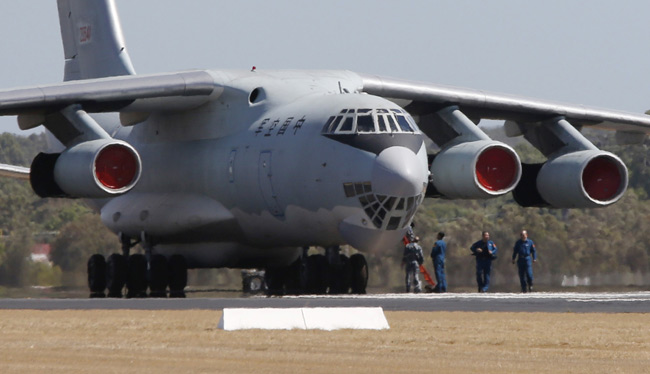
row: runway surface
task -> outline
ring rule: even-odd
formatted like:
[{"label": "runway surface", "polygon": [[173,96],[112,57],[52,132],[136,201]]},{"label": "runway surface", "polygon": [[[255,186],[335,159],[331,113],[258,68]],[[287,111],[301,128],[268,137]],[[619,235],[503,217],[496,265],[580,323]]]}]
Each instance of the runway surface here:
[{"label": "runway surface", "polygon": [[225,308],[284,308],[307,307],[380,307],[388,311],[464,311],[479,312],[483,311],[500,312],[563,312],[586,313],[592,312],[603,313],[650,313],[650,292],[634,292],[632,293],[543,293],[521,294],[498,293],[490,294],[449,293],[445,294],[380,294],[366,295],[308,296],[216,298],[156,299],[0,299],[0,309],[63,310],[108,310],[123,309],[146,310],[187,310],[192,309],[221,310]]}]

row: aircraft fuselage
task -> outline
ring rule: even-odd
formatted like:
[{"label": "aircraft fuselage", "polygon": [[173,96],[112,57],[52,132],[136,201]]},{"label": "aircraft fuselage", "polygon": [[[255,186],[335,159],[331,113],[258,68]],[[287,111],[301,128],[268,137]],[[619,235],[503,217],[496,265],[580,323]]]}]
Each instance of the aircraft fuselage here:
[{"label": "aircraft fuselage", "polygon": [[152,116],[131,130],[118,134],[135,147],[142,158],[142,174],[137,186],[130,192],[109,201],[102,209],[102,219],[113,231],[137,238],[144,232],[155,241],[157,250],[165,254],[182,253],[192,267],[265,265],[257,262],[275,261],[290,262],[299,255],[300,247],[350,244],[363,251],[392,249],[402,236],[423,196],[428,176],[426,152],[422,135],[409,115],[393,102],[375,96],[354,93],[353,82],[343,76],[320,78],[306,74],[291,73],[292,80],[287,80],[281,73],[269,74],[251,72],[236,76],[218,98],[188,113]]}]

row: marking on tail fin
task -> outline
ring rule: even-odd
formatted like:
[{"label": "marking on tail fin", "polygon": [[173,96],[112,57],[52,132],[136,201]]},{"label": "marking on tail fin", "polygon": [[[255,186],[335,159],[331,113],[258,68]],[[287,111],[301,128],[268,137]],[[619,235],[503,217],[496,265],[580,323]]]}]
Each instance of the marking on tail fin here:
[{"label": "marking on tail fin", "polygon": [[83,26],[79,27],[80,37],[80,43],[83,44],[90,42],[91,38],[91,26],[89,25],[85,25],[87,26]]}]

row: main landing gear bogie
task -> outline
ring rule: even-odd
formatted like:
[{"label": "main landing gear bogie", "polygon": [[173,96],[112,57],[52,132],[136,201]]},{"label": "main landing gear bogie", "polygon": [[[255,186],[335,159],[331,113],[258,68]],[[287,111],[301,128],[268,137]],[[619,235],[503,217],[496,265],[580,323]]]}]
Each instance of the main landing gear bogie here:
[{"label": "main landing gear bogie", "polygon": [[169,297],[185,297],[184,290],[187,284],[187,265],[184,257],[180,255],[173,255],[168,258],[159,254],[152,255],[148,264],[146,255],[140,254],[134,254],[127,256],[121,254],[113,253],[106,260],[103,255],[95,254],[88,261],[88,282],[90,290],[90,297],[94,298],[107,296],[104,292],[108,291],[108,297],[115,298],[122,298],[126,287],[126,298],[158,297],[162,298],[167,297],[169,289]]},{"label": "main landing gear bogie", "polygon": [[349,257],[339,253],[338,248],[328,249],[327,255],[317,254],[308,256],[304,255],[288,267],[270,267],[265,269],[265,280],[267,287],[267,296],[311,294],[319,295],[330,294],[365,294],[368,280],[368,267],[365,257],[359,253]]}]

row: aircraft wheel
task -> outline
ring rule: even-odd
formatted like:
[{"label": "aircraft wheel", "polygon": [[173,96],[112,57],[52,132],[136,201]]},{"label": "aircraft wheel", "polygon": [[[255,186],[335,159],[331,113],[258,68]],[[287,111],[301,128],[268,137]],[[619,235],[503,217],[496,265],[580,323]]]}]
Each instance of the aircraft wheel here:
[{"label": "aircraft wheel", "polygon": [[307,267],[306,262],[301,258],[299,258],[286,269],[285,278],[285,282],[284,282],[286,294],[293,295],[297,295],[304,294],[306,290],[307,276]]},{"label": "aircraft wheel", "polygon": [[265,286],[264,279],[263,275],[255,274],[247,274],[243,275],[242,282],[243,288],[243,292],[247,294],[257,294],[262,292],[265,290]]},{"label": "aircraft wheel", "polygon": [[265,269],[265,282],[267,286],[267,296],[276,296],[283,295],[284,291],[283,287],[285,282],[286,268],[282,267],[270,267]]},{"label": "aircraft wheel", "polygon": [[364,255],[358,253],[350,257],[351,273],[351,290],[353,294],[366,294],[366,289],[368,281],[368,267],[367,262]]},{"label": "aircraft wheel", "polygon": [[351,272],[350,259],[344,255],[340,255],[340,264],[330,264],[329,269],[329,281],[330,279],[329,288],[329,294],[347,294],[351,284]]},{"label": "aircraft wheel", "polygon": [[149,279],[150,297],[164,298],[168,295],[166,291],[168,283],[168,266],[166,257],[159,254],[151,256],[151,262],[149,268]]},{"label": "aircraft wheel", "polygon": [[146,277],[147,275],[147,262],[145,256],[141,254],[130,255],[127,261],[127,298],[137,298],[146,297],[147,281]]},{"label": "aircraft wheel", "polygon": [[127,269],[127,260],[123,255],[114,253],[108,257],[106,268],[106,285],[108,289],[108,297],[117,298],[122,298],[123,289],[126,283]]},{"label": "aircraft wheel", "polygon": [[90,257],[88,261],[87,266],[88,283],[90,291],[90,298],[105,297],[104,291],[106,287],[106,262],[104,256],[100,254],[95,254]]},{"label": "aircraft wheel", "polygon": [[187,285],[187,265],[184,256],[177,254],[173,254],[168,261],[168,269],[170,297],[175,298],[184,298],[185,294],[184,290]]},{"label": "aircraft wheel", "polygon": [[321,295],[326,293],[328,281],[328,265],[325,256],[320,254],[312,255],[307,258],[307,273],[306,292],[309,294],[316,294]]}]

